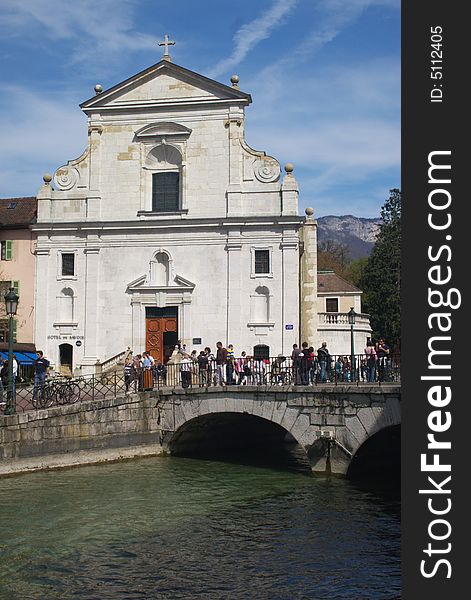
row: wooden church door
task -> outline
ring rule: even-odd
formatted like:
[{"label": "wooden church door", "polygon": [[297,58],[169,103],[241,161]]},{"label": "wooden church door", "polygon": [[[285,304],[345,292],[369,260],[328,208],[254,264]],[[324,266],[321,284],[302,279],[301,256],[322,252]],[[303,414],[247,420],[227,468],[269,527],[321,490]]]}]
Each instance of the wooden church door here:
[{"label": "wooden church door", "polygon": [[153,357],[157,361],[166,362],[172,353],[174,347],[177,342],[177,317],[148,317],[146,320],[146,349]]}]

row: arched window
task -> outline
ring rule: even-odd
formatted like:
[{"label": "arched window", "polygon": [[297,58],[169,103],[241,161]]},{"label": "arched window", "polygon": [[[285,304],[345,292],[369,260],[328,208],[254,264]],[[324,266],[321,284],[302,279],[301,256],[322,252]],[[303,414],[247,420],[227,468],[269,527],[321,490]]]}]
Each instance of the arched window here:
[{"label": "arched window", "polygon": [[146,168],[152,172],[152,201],[151,208],[152,212],[175,212],[181,209],[181,175],[182,157],[178,149],[171,145],[162,143],[152,149],[149,153],[146,160]]},{"label": "arched window", "polygon": [[269,322],[269,289],[265,286],[259,286],[255,289],[255,293],[251,297],[251,321],[255,323],[265,323]]},{"label": "arched window", "polygon": [[62,323],[72,323],[74,320],[74,291],[70,288],[63,288],[60,294],[57,299],[57,307],[58,321]]}]

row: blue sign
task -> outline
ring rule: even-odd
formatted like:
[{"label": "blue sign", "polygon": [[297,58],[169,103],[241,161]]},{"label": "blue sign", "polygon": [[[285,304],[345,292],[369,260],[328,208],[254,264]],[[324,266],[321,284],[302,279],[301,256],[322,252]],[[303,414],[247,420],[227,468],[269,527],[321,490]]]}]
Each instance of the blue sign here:
[{"label": "blue sign", "polygon": [[288,330],[293,330],[294,326],[293,328],[293,324],[285,324],[285,329]]}]

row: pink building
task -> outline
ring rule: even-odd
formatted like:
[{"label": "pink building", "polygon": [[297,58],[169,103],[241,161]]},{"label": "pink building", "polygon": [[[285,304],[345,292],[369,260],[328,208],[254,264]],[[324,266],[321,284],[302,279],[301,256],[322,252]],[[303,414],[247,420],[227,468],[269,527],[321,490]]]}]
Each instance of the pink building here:
[{"label": "pink building", "polygon": [[14,287],[20,298],[15,323],[15,352],[34,350],[33,338],[34,324],[34,290],[35,272],[34,235],[30,229],[30,225],[36,221],[37,201],[35,197],[24,197],[22,198],[0,198],[0,350],[6,350],[8,339],[8,320],[5,314],[5,306],[3,297],[10,287]]}]

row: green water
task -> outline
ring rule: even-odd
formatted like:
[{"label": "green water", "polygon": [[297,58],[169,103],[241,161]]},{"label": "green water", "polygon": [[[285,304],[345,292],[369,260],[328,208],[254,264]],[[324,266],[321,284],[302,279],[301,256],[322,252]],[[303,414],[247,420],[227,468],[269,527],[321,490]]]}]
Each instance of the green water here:
[{"label": "green water", "polygon": [[62,471],[38,473],[0,480],[0,598],[10,600],[45,599],[196,599],[292,599],[296,598],[331,599],[391,599],[400,597],[399,539],[400,534],[398,492],[392,485],[380,489],[372,482],[363,488],[342,479],[320,479],[292,470],[288,471],[266,466],[244,465],[206,460],[169,457],[145,459]]}]

